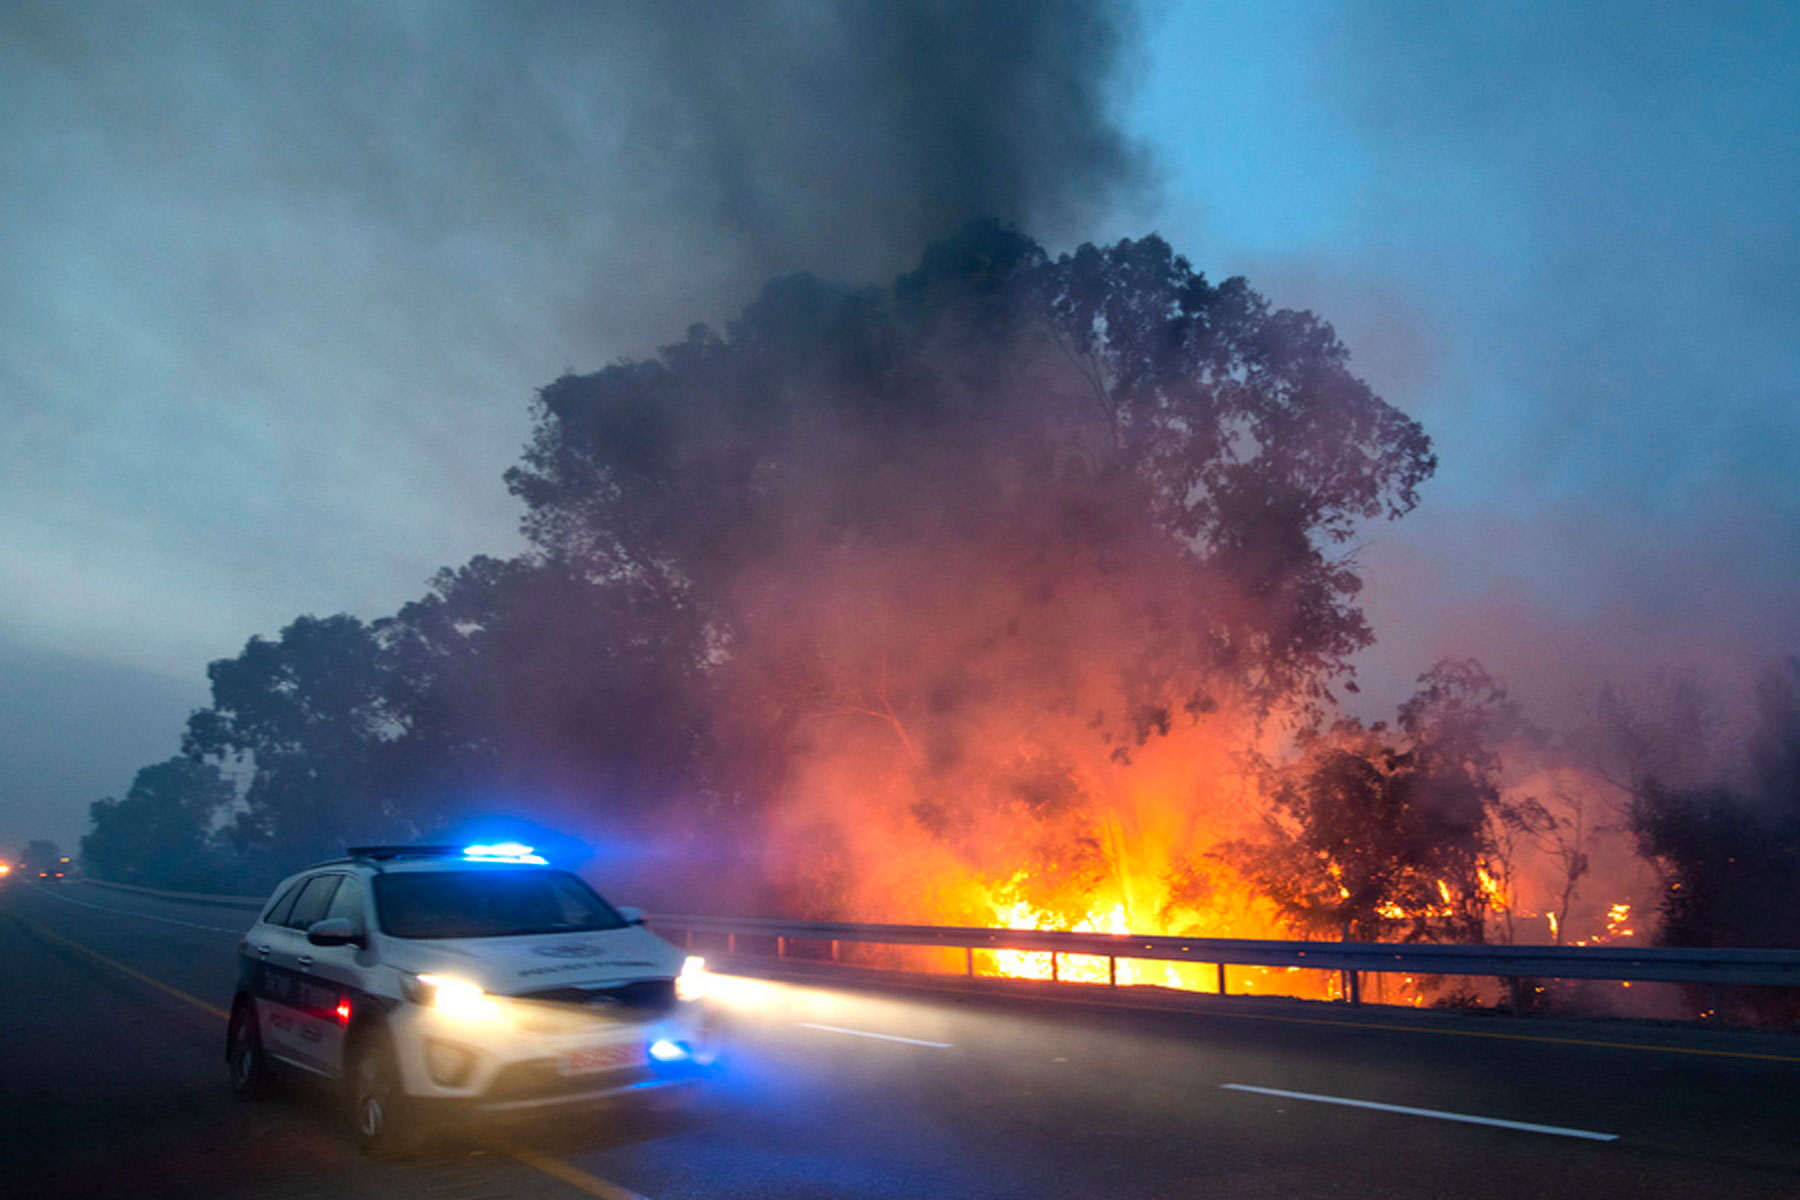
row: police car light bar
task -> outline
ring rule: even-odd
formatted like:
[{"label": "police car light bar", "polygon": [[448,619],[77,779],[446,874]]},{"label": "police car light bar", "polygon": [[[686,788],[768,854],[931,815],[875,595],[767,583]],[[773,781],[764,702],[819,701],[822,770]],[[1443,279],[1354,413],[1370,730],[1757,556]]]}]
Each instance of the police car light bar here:
[{"label": "police car light bar", "polygon": [[547,860],[535,853],[533,847],[514,841],[471,845],[464,848],[463,855],[466,859],[485,861],[501,861],[547,865]]}]

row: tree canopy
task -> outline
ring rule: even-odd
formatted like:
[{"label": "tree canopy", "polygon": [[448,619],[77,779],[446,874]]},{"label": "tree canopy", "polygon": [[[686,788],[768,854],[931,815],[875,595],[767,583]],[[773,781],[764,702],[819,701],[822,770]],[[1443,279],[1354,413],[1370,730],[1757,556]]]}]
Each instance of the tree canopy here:
[{"label": "tree canopy", "polygon": [[190,757],[243,770],[249,782],[220,832],[224,843],[247,860],[255,877],[279,876],[295,864],[404,824],[406,815],[393,808],[393,791],[382,777],[385,749],[402,729],[374,633],[359,619],[343,614],[325,618],[301,616],[283,629],[275,641],[253,637],[236,658],[216,660],[208,668],[213,704],[191,716],[182,750]]},{"label": "tree canopy", "polygon": [[1214,286],[1155,236],[1052,259],[1024,235],[987,222],[935,247],[888,292],[838,289],[806,275],[774,281],[721,338],[700,326],[654,360],[622,362],[592,375],[563,377],[540,392],[536,433],[507,484],[527,503],[526,532],[545,556],[580,564],[595,579],[627,583],[695,605],[723,636],[742,636],[756,624],[741,588],[760,572],[813,565],[834,547],[974,547],[995,573],[1025,574],[1035,586],[1154,559],[1181,575],[1171,608],[1144,614],[1146,655],[1172,676],[1145,708],[1177,711],[1226,676],[1264,709],[1302,697],[1317,700],[1371,635],[1353,601],[1361,582],[1340,548],[1363,520],[1406,513],[1436,464],[1423,431],[1349,373],[1347,352],[1327,325],[1310,314],[1272,309],[1239,278]]},{"label": "tree canopy", "polygon": [[234,787],[213,764],[179,756],[139,770],[125,798],[97,800],[90,809],[92,828],[81,840],[81,856],[85,868],[99,877],[116,882],[180,890],[207,891],[226,889],[231,883],[230,866],[213,838],[215,827],[231,810],[236,798]]}]

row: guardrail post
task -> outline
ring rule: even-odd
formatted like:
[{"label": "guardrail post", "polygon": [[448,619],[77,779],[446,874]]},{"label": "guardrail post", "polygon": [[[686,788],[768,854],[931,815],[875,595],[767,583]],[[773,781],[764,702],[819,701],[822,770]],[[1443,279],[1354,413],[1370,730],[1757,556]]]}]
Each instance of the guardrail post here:
[{"label": "guardrail post", "polygon": [[1117,960],[1116,956],[1108,956],[1108,982],[1110,987],[1117,987]]},{"label": "guardrail post", "polygon": [[1224,962],[1216,963],[1216,971],[1217,991],[1220,996],[1225,996],[1227,992],[1227,966]]},{"label": "guardrail post", "polygon": [[1059,969],[1059,956],[1056,952],[1052,951],[1050,955],[1050,962],[1051,980],[1054,982],[1060,982]]},{"label": "guardrail post", "polygon": [[973,948],[965,945],[965,974],[972,978],[974,975],[973,958]]},{"label": "guardrail post", "polygon": [[785,959],[786,954],[787,938],[783,936],[777,936],[777,959]]},{"label": "guardrail post", "polygon": [[834,963],[838,961],[838,948],[839,944],[838,939],[831,939],[829,942],[829,959]]},{"label": "guardrail post", "polygon": [[1346,996],[1349,1004],[1354,1007],[1361,1005],[1360,972],[1352,969],[1347,969],[1342,972]]}]

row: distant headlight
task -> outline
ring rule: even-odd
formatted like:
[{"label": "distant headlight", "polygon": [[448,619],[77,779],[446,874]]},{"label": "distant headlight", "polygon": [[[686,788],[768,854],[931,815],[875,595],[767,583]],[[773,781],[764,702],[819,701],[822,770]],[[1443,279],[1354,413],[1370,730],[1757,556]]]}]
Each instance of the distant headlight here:
[{"label": "distant headlight", "polygon": [[501,1014],[501,1005],[497,998],[487,993],[474,983],[453,977],[431,974],[403,975],[407,999],[455,1019],[470,1020],[490,1019]]},{"label": "distant headlight", "polygon": [[697,956],[688,956],[685,961],[682,969],[675,981],[676,998],[681,1001],[697,1001],[704,998],[711,988],[711,977],[706,968],[704,958]]}]

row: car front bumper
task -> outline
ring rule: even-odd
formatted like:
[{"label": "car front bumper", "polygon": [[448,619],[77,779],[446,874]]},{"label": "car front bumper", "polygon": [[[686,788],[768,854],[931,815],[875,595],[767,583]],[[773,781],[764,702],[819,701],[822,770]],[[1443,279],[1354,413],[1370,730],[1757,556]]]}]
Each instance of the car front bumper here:
[{"label": "car front bumper", "polygon": [[520,1006],[514,1001],[498,1015],[480,1021],[454,1017],[417,1005],[404,1005],[389,1018],[404,1090],[417,1099],[466,1103],[484,1111],[503,1112],[618,1100],[691,1086],[708,1076],[717,1056],[708,1020],[700,1003],[679,1003],[676,1011],[650,1019],[614,1020],[560,1007]]}]

